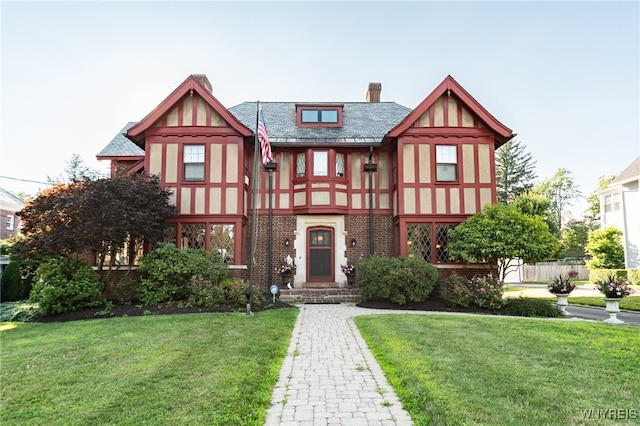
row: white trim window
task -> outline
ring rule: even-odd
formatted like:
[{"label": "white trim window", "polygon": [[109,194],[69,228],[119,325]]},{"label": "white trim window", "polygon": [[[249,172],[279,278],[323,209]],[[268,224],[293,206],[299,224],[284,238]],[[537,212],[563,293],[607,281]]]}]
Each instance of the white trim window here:
[{"label": "white trim window", "polygon": [[436,145],[436,180],[442,182],[457,182],[458,176],[457,147],[453,145]]},{"label": "white trim window", "polygon": [[7,215],[6,229],[12,231],[14,230],[15,223],[15,219],[13,215]]}]

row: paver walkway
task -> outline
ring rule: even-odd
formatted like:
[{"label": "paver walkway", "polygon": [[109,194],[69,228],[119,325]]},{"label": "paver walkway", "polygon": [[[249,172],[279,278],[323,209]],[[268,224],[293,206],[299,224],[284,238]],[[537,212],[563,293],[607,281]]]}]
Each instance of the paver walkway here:
[{"label": "paver walkway", "polygon": [[292,338],[271,401],[272,405],[267,414],[265,426],[310,425],[355,425],[359,426],[394,425],[413,425],[410,417],[401,404],[353,322],[353,316],[368,314],[385,313],[390,311],[365,309],[346,304],[332,305],[299,305],[300,312],[292,334]]}]

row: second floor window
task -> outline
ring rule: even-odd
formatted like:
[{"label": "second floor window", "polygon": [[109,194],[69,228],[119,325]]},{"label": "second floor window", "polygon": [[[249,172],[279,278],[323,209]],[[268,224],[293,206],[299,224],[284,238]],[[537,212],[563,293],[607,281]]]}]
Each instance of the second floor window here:
[{"label": "second floor window", "polygon": [[14,216],[12,215],[8,215],[7,218],[6,229],[9,230],[13,231],[14,229]]},{"label": "second floor window", "polygon": [[314,176],[328,176],[328,151],[313,151],[313,159],[314,163],[313,166],[314,172]]},{"label": "second floor window", "polygon": [[454,182],[458,180],[457,148],[456,146],[446,145],[436,145],[436,180],[442,182]]},{"label": "second floor window", "polygon": [[183,174],[183,179],[186,181],[204,181],[205,175],[205,166],[204,145],[184,145],[183,162],[184,167]]}]

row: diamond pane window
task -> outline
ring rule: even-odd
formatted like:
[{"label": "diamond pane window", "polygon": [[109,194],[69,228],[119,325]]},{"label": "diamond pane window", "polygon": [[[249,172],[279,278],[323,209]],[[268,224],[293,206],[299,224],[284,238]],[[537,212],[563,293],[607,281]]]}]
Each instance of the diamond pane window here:
[{"label": "diamond pane window", "polygon": [[306,160],[305,153],[298,153],[296,159],[296,176],[299,177],[304,177],[306,174]]},{"label": "diamond pane window", "polygon": [[216,252],[221,255],[225,263],[234,263],[234,224],[212,224],[210,227],[210,247],[211,251]]},{"label": "diamond pane window", "polygon": [[431,224],[409,224],[407,227],[407,253],[408,257],[412,257],[421,258],[430,263],[431,263]]},{"label": "diamond pane window", "polygon": [[336,176],[339,177],[344,177],[345,175],[345,161],[344,154],[342,153],[336,153]]},{"label": "diamond pane window", "polygon": [[195,249],[205,249],[205,224],[183,224],[182,229],[181,248],[184,249],[188,248]]},{"label": "diamond pane window", "polygon": [[436,224],[436,257],[437,263],[450,263],[448,252],[448,245],[450,240],[449,235],[449,231],[457,225],[447,224]]},{"label": "diamond pane window", "polygon": [[314,172],[314,176],[328,176],[328,151],[314,151],[313,153],[314,165],[313,163]]}]

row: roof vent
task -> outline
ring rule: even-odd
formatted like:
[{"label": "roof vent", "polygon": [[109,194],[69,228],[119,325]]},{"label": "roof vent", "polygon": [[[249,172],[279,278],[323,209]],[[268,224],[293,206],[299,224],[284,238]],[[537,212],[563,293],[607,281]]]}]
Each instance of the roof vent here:
[{"label": "roof vent", "polygon": [[366,98],[367,102],[378,103],[380,102],[381,88],[381,83],[370,82],[368,88],[366,95]]}]

